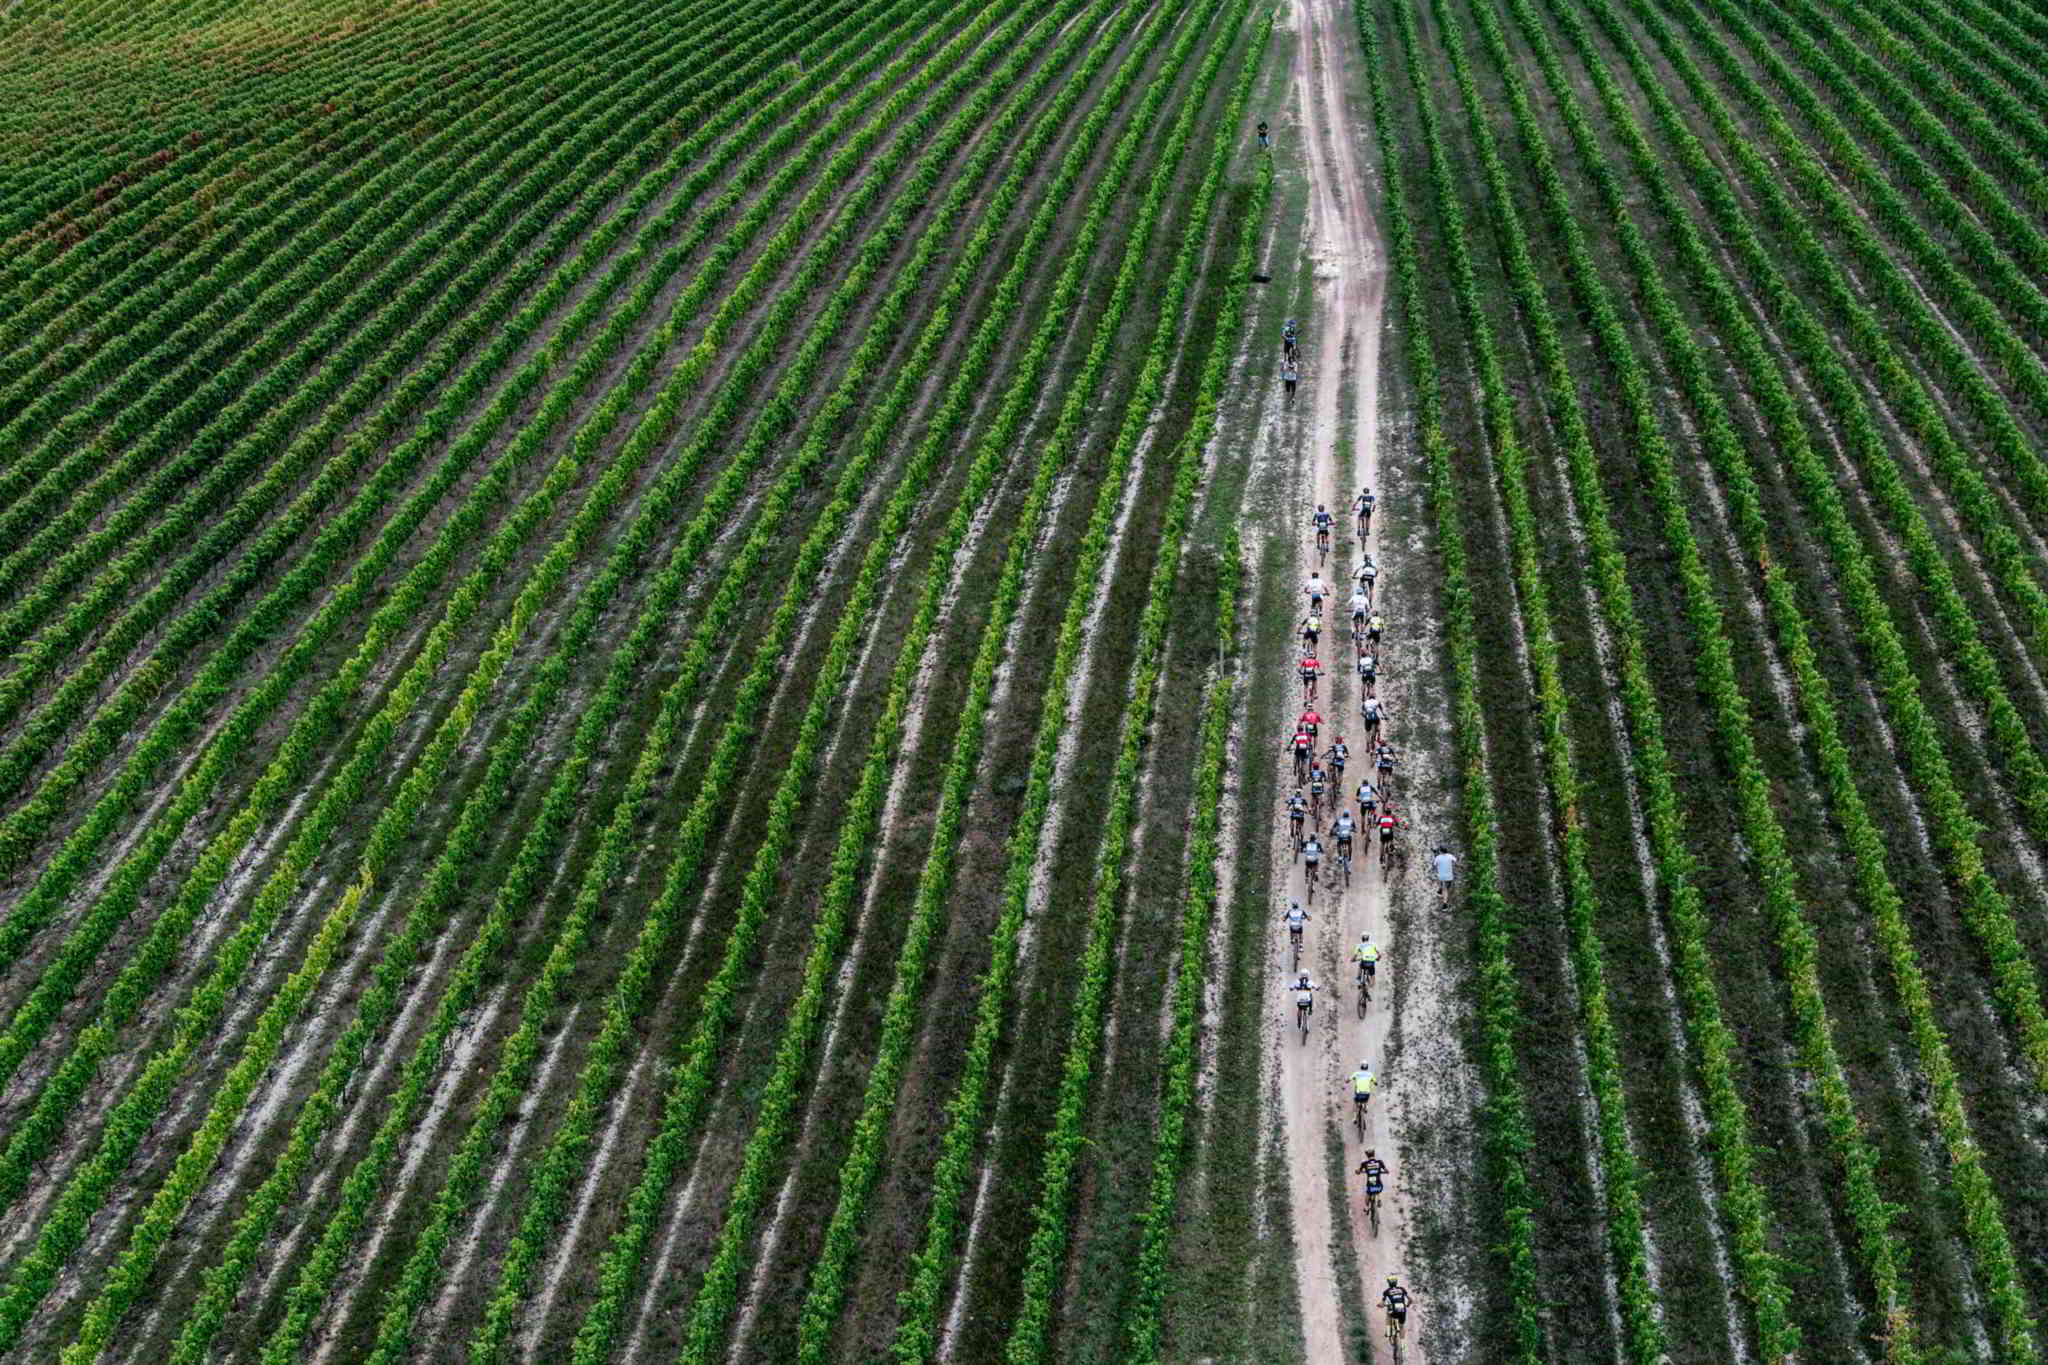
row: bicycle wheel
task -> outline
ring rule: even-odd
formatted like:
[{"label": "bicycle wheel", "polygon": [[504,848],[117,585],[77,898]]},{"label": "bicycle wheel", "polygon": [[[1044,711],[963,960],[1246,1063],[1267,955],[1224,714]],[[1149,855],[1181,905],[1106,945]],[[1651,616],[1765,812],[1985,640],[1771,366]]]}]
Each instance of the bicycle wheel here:
[{"label": "bicycle wheel", "polygon": [[1379,1196],[1375,1194],[1368,1194],[1367,1199],[1367,1212],[1372,1233],[1375,1237],[1379,1234],[1380,1218],[1380,1203]]}]

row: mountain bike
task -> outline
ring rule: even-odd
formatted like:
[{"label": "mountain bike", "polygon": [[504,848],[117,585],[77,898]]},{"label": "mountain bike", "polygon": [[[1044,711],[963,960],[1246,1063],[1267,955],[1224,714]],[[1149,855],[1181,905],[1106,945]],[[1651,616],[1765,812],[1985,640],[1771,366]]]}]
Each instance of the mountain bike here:
[{"label": "mountain bike", "polygon": [[1402,1342],[1405,1326],[1405,1317],[1389,1313],[1388,1318],[1387,1335],[1393,1360],[1398,1363],[1402,1355]]},{"label": "mountain bike", "polygon": [[1316,531],[1316,546],[1319,565],[1326,562],[1331,546],[1330,530],[1326,527],[1319,527]]},{"label": "mountain bike", "polygon": [[1365,962],[1361,961],[1357,964],[1357,978],[1359,998],[1358,1012],[1361,1018],[1365,1017],[1372,999],[1371,988],[1373,978]]},{"label": "mountain bike", "polygon": [[1300,1033],[1300,1042],[1305,1045],[1308,1040],[1310,1020],[1312,1012],[1312,1001],[1297,1000],[1297,1022]]},{"label": "mountain bike", "polygon": [[1365,1134],[1365,1122],[1370,1096],[1354,1096],[1354,1120],[1356,1132],[1362,1142]]},{"label": "mountain bike", "polygon": [[1292,970],[1298,972],[1302,945],[1302,927],[1290,925],[1289,930],[1292,952]]},{"label": "mountain bike", "polygon": [[1365,1198],[1365,1209],[1370,1225],[1372,1235],[1376,1237],[1380,1229],[1380,1203],[1381,1195],[1379,1191],[1368,1189]]},{"label": "mountain bike", "polygon": [[1352,855],[1348,852],[1340,849],[1335,856],[1337,864],[1342,874],[1343,885],[1348,888],[1351,878]]}]

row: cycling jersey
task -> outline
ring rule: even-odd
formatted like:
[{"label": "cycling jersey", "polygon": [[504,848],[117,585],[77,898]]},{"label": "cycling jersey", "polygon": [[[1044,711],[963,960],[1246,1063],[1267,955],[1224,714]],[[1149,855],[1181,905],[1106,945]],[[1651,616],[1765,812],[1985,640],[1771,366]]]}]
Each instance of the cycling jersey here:
[{"label": "cycling jersey", "polygon": [[1319,841],[1312,838],[1303,845],[1302,856],[1308,863],[1312,864],[1318,861],[1323,853]]},{"label": "cycling jersey", "polygon": [[1329,595],[1327,583],[1320,579],[1319,575],[1312,575],[1309,579],[1305,580],[1303,586],[1304,593],[1316,599]]},{"label": "cycling jersey", "polygon": [[1285,915],[1286,921],[1291,928],[1299,930],[1305,923],[1308,916],[1297,906],[1291,908]]},{"label": "cycling jersey", "polygon": [[1306,753],[1312,746],[1314,741],[1312,736],[1305,731],[1297,730],[1292,743],[1294,748],[1299,752]]},{"label": "cycling jersey", "polygon": [[1338,839],[1350,839],[1354,830],[1354,826],[1347,812],[1335,823],[1333,831]]},{"label": "cycling jersey", "polygon": [[1390,837],[1398,823],[1397,818],[1389,812],[1381,815],[1377,821],[1382,837]]},{"label": "cycling jersey", "polygon": [[1310,656],[1304,658],[1301,662],[1300,669],[1301,675],[1305,678],[1309,678],[1320,672],[1320,665],[1316,657]]},{"label": "cycling jersey", "polygon": [[1313,523],[1317,529],[1328,529],[1333,521],[1332,515],[1325,510],[1320,510],[1312,516]]},{"label": "cycling jersey", "polygon": [[1362,617],[1367,611],[1369,604],[1367,599],[1361,591],[1351,597],[1350,608],[1355,617]]},{"label": "cycling jersey", "polygon": [[1354,949],[1354,958],[1360,962],[1375,963],[1379,957],[1379,950],[1377,945],[1367,942],[1363,942]]},{"label": "cycling jersey", "polygon": [[1394,1287],[1384,1292],[1382,1299],[1388,1312],[1397,1316],[1404,1316],[1411,1300],[1405,1289]]},{"label": "cycling jersey", "polygon": [[1360,495],[1353,504],[1355,514],[1363,514],[1372,506],[1371,499],[1365,495]]},{"label": "cycling jersey", "polygon": [[1376,1158],[1370,1158],[1361,1164],[1361,1173],[1365,1175],[1368,1193],[1380,1193],[1383,1188],[1383,1181],[1388,1169],[1384,1162]]},{"label": "cycling jersey", "polygon": [[1351,1079],[1355,1098],[1369,1097],[1376,1085],[1376,1077],[1370,1069],[1362,1069],[1352,1074]]}]

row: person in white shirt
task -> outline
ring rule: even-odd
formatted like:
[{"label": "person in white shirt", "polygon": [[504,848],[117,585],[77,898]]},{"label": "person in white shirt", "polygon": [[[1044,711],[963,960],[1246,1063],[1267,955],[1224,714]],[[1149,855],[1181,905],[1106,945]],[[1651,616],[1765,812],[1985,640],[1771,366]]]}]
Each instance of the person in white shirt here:
[{"label": "person in white shirt", "polygon": [[1456,856],[1443,847],[1438,845],[1432,852],[1432,867],[1438,883],[1440,904],[1448,904],[1451,889],[1455,876]]},{"label": "person in white shirt", "polygon": [[1309,597],[1311,606],[1311,614],[1319,615],[1323,599],[1330,595],[1329,586],[1320,576],[1319,572],[1312,571],[1303,584],[1303,593]]}]

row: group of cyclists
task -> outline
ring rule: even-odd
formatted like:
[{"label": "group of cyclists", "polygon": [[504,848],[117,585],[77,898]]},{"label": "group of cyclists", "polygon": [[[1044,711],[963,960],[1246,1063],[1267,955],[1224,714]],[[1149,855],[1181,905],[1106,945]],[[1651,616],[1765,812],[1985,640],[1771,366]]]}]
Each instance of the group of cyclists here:
[{"label": "group of cyclists", "polygon": [[[1336,895],[1349,883],[1353,850],[1360,830],[1379,833],[1381,873],[1391,879],[1400,860],[1400,833],[1407,822],[1393,801],[1400,758],[1387,733],[1385,708],[1377,690],[1380,647],[1388,625],[1375,604],[1379,568],[1368,551],[1377,498],[1370,487],[1363,487],[1351,505],[1360,555],[1347,592],[1353,665],[1360,683],[1361,767],[1355,791],[1346,792],[1346,770],[1353,760],[1352,747],[1341,732],[1323,740],[1324,717],[1317,708],[1326,647],[1335,652],[1335,641],[1326,641],[1325,607],[1340,591],[1323,573],[1331,552],[1336,516],[1319,503],[1310,517],[1317,555],[1302,587],[1307,607],[1297,627],[1296,671],[1302,687],[1302,708],[1287,739],[1295,783],[1284,801],[1294,857],[1304,865],[1307,906],[1290,898],[1283,915],[1293,953],[1288,978],[1302,1040],[1306,1044],[1319,986],[1302,966],[1304,937],[1318,890],[1327,875]],[[1368,1147],[1354,1172],[1362,1179],[1365,1214],[1378,1233],[1380,1201],[1391,1173],[1388,1163]],[[1382,950],[1366,932],[1352,950],[1361,1017],[1370,1003]],[[1364,1139],[1367,1110],[1380,1082],[1368,1058],[1346,1077],[1357,1133]],[[1411,1300],[1411,1292],[1390,1275],[1379,1299],[1396,1352]],[[1290,398],[1295,390],[1299,349],[1297,324],[1289,318],[1282,339],[1283,378]],[[1441,847],[1431,851],[1441,899],[1447,901],[1455,858]],[[1356,797],[1355,817],[1346,795]]]}]

